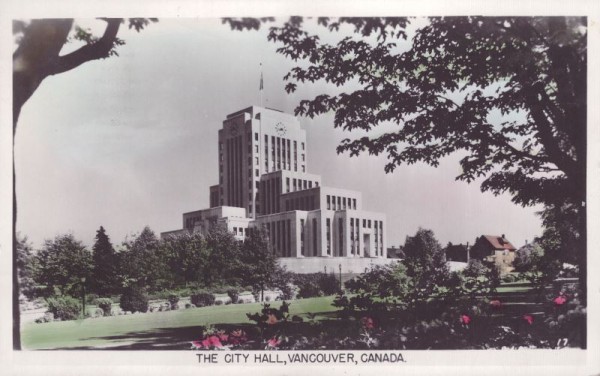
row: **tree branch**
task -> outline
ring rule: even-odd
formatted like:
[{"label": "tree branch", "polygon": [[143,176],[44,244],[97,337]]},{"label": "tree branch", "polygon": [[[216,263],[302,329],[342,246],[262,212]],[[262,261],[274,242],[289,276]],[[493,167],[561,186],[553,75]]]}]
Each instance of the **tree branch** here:
[{"label": "tree branch", "polygon": [[107,26],[103,35],[97,42],[82,47],[75,51],[64,56],[59,57],[56,63],[49,68],[48,76],[62,73],[73,69],[86,62],[109,57],[109,54],[113,47],[122,19],[118,18],[112,18],[110,19],[103,19],[107,22]]}]

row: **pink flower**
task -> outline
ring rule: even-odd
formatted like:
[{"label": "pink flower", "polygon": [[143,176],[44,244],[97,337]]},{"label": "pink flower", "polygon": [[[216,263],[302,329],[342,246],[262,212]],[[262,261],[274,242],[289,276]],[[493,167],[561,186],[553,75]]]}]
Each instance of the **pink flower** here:
[{"label": "pink flower", "polygon": [[501,301],[497,300],[494,300],[490,301],[490,306],[494,308],[500,308],[502,305]]},{"label": "pink flower", "polygon": [[364,328],[368,330],[375,328],[375,324],[374,320],[370,317],[363,317],[362,319],[361,317],[361,322]]},{"label": "pink flower", "polygon": [[224,331],[220,331],[217,333],[218,339],[222,342],[227,342],[229,338],[229,334],[228,336]]},{"label": "pink flower", "polygon": [[280,340],[276,337],[273,337],[267,341],[267,346],[270,347],[274,348],[278,346],[280,344]]},{"label": "pink flower", "polygon": [[273,314],[269,314],[267,319],[266,323],[270,325],[276,324],[278,322],[277,317]]},{"label": "pink flower", "polygon": [[223,346],[219,338],[219,337],[213,335],[208,338],[210,342],[210,344],[216,348],[222,348]]},{"label": "pink flower", "polygon": [[561,296],[556,297],[553,301],[556,306],[560,306],[564,304],[567,300],[564,296],[560,295]]},{"label": "pink flower", "polygon": [[534,320],[534,317],[531,315],[527,314],[523,316],[523,318],[529,325],[533,325],[532,324]]},{"label": "pink flower", "polygon": [[464,315],[464,314],[460,316],[460,322],[464,325],[468,325],[470,323],[471,319],[468,315]]},{"label": "pink flower", "polygon": [[210,338],[205,338],[201,343],[201,348],[204,348],[209,349],[211,346],[211,342]]}]

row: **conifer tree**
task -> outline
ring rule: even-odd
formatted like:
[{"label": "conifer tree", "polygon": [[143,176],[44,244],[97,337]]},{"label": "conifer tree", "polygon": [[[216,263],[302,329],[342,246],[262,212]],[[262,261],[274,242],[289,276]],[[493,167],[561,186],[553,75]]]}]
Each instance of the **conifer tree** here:
[{"label": "conifer tree", "polygon": [[91,283],[93,291],[101,296],[106,296],[116,292],[118,288],[117,281],[117,259],[115,251],[105,230],[101,225],[95,237],[95,243],[93,247],[93,277]]}]

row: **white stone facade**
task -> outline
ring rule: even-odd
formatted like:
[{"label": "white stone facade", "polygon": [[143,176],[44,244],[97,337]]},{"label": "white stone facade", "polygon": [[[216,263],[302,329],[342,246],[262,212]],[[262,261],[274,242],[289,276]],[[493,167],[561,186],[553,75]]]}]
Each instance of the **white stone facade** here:
[{"label": "white stone facade", "polygon": [[387,263],[387,226],[385,214],[365,211],[362,204],[362,193],[355,191],[322,186],[321,176],[307,173],[307,155],[306,132],[294,116],[275,110],[252,106],[227,116],[219,133],[219,184],[210,187],[210,200],[211,208],[183,214],[183,229],[161,234],[165,236],[184,231],[199,231],[204,234],[214,225],[224,225],[242,241],[249,227],[264,226],[274,250],[288,270],[299,272],[314,272],[331,263],[331,259],[350,262],[353,269],[362,271],[371,265]]}]

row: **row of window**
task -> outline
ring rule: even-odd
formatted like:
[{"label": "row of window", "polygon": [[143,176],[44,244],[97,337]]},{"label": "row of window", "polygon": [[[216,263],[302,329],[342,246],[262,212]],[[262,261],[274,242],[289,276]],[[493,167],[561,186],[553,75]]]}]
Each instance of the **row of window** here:
[{"label": "row of window", "polygon": [[315,196],[304,196],[286,199],[285,202],[285,211],[298,210],[308,211],[317,209],[316,205]]},{"label": "row of window", "polygon": [[349,198],[337,196],[326,195],[327,210],[345,210],[347,209],[356,210],[356,198]]},{"label": "row of window", "polygon": [[293,229],[290,219],[285,220],[279,220],[267,223],[266,227],[269,238],[275,254],[281,257],[292,257],[292,238],[291,234]]},{"label": "row of window", "polygon": [[248,228],[240,227],[233,227],[233,234],[245,237],[246,236],[248,232]]},{"label": "row of window", "polygon": [[[265,171],[292,170],[291,165],[292,161],[291,154],[292,148],[291,150],[292,141],[289,139],[273,136],[271,136],[270,149],[269,146],[269,136],[264,134],[265,166]],[[298,158],[297,141],[293,141],[293,155],[294,171],[298,171]],[[305,143],[301,142],[302,153],[301,158],[302,162],[300,171],[305,172],[305,156],[304,151],[305,147]],[[258,137],[256,132],[255,138],[257,141]]]},{"label": "row of window", "polygon": [[[313,181],[303,179],[299,179],[295,178],[291,179],[292,185],[291,187],[290,184],[290,178],[286,176],[286,193],[290,193],[290,188],[292,188],[291,192],[296,192],[296,191],[309,189],[313,188]],[[319,184],[316,180],[314,183],[315,187],[319,187]]]}]

